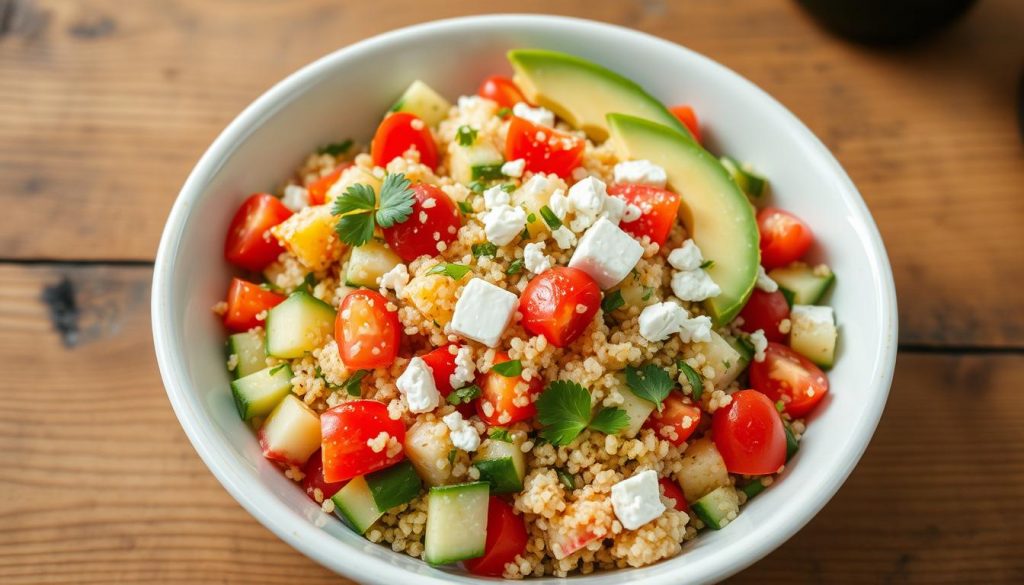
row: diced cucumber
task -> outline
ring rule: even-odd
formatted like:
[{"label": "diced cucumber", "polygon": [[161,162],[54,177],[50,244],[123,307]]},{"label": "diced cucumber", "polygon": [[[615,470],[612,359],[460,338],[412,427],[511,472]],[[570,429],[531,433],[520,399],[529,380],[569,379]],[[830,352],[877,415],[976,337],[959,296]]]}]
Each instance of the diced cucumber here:
[{"label": "diced cucumber", "polygon": [[479,141],[469,146],[455,146],[450,158],[450,168],[452,176],[461,183],[468,185],[474,181],[483,180],[494,180],[503,178],[501,167],[504,161],[502,154],[489,142]]},{"label": "diced cucumber", "polygon": [[722,528],[735,518],[739,511],[739,505],[737,491],[731,486],[722,486],[709,493],[690,505],[691,508],[708,527],[717,530]]},{"label": "diced cucumber", "polygon": [[269,355],[281,358],[298,358],[320,346],[333,330],[335,315],[335,311],[331,306],[302,290],[293,293],[285,300],[270,310],[266,319],[266,350]]},{"label": "diced cucumber", "polygon": [[796,438],[789,424],[787,422],[784,426],[786,441],[786,463],[795,455],[799,448],[799,442]]},{"label": "diced cucumber", "polygon": [[348,286],[375,288],[379,286],[380,278],[400,263],[402,259],[382,242],[376,240],[372,240],[352,249],[348,261],[345,281]]},{"label": "diced cucumber", "polygon": [[727,341],[740,355],[740,359],[744,368],[754,359],[755,349],[747,337],[737,337],[735,338],[727,339]]},{"label": "diced cucumber", "polygon": [[716,389],[721,389],[733,381],[745,368],[749,360],[745,360],[742,354],[724,338],[712,330],[710,341],[694,344],[695,351],[705,354],[707,364],[712,366],[715,370],[715,377],[711,380]]},{"label": "diced cucumber", "polygon": [[719,158],[722,165],[740,188],[750,198],[756,200],[760,198],[766,193],[768,183],[765,178],[753,172],[749,165],[745,165],[727,156]]},{"label": "diced cucumber", "polygon": [[265,416],[273,410],[285,396],[289,394],[292,387],[291,380],[293,373],[288,364],[281,364],[276,366],[268,367],[235,380],[231,382],[231,389],[238,412],[243,420],[248,420],[258,416]]},{"label": "diced cucumber", "polygon": [[338,515],[349,522],[359,534],[364,534],[372,524],[390,509],[409,502],[419,494],[422,488],[422,482],[409,461],[403,461],[388,468],[362,476],[355,477],[348,483],[332,498]]},{"label": "diced cucumber", "polygon": [[704,437],[690,444],[684,453],[680,470],[676,476],[688,502],[695,501],[719,487],[729,485],[729,475],[724,461],[710,438]]},{"label": "diced cucumber", "polygon": [[823,306],[803,305],[793,305],[790,316],[791,323],[790,338],[790,345],[793,350],[803,355],[819,366],[827,368],[833,366],[838,333],[834,318],[832,307]]},{"label": "diced cucumber", "polygon": [[517,444],[499,440],[489,439],[482,444],[475,457],[473,464],[479,471],[481,480],[491,484],[491,493],[514,493],[522,490],[525,473],[525,457]]},{"label": "diced cucumber", "polygon": [[234,355],[237,361],[235,367],[231,372],[235,378],[245,377],[266,367],[266,357],[265,342],[262,336],[253,332],[243,332],[230,335],[227,342],[227,352],[229,356]]},{"label": "diced cucumber", "polygon": [[436,565],[450,563],[481,556],[485,550],[489,496],[489,485],[486,481],[434,487],[429,492],[428,508],[423,557],[428,563]]},{"label": "diced cucumber", "polygon": [[802,263],[795,263],[788,266],[774,269],[768,275],[779,285],[780,289],[790,293],[792,297],[792,304],[803,304],[812,305],[818,303],[828,290],[835,280],[835,275],[827,266],[823,265],[812,267]]},{"label": "diced cucumber", "polygon": [[629,418],[628,424],[619,434],[629,438],[634,437],[640,430],[646,420],[655,408],[655,404],[645,399],[638,397],[628,386],[625,381],[624,376],[617,374],[616,378],[620,383],[617,388],[623,399],[623,403],[617,407],[625,411]]},{"label": "diced cucumber", "polygon": [[391,112],[406,112],[416,115],[429,126],[435,126],[448,115],[451,105],[446,99],[425,83],[415,79],[391,108]]},{"label": "diced cucumber", "polygon": [[321,438],[320,418],[316,413],[294,394],[288,394],[269,415],[258,433],[264,456],[269,459],[293,465],[303,465],[314,452],[320,448]]},{"label": "diced cucumber", "polygon": [[745,494],[748,501],[766,489],[766,487],[760,479],[755,479],[740,487],[739,490]]}]

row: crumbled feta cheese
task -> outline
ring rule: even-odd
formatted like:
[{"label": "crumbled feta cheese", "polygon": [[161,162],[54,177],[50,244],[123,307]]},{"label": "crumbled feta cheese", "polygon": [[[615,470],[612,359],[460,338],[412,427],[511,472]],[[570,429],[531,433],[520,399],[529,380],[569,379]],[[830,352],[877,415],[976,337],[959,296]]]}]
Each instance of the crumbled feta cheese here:
[{"label": "crumbled feta cheese", "polygon": [[596,177],[588,177],[572,185],[568,192],[568,198],[577,215],[583,215],[591,217],[595,217],[602,210],[607,194],[605,183]]},{"label": "crumbled feta cheese", "polygon": [[548,194],[556,187],[555,183],[542,174],[534,174],[531,178],[521,185],[519,189],[520,193],[522,199],[529,199]]},{"label": "crumbled feta cheese", "polygon": [[464,288],[456,304],[450,327],[452,332],[491,347],[497,346],[499,339],[512,318],[518,304],[518,296],[480,278],[473,278]]},{"label": "crumbled feta cheese", "polygon": [[618,225],[623,219],[627,208],[627,204],[625,200],[618,197],[608,196],[605,198],[603,210],[600,215],[605,217],[614,224]]},{"label": "crumbled feta cheese", "polygon": [[282,204],[289,209],[296,212],[309,206],[309,194],[306,188],[296,185],[289,185],[285,187],[282,199]]},{"label": "crumbled feta cheese", "polygon": [[468,452],[476,450],[480,444],[480,439],[478,431],[470,424],[464,420],[461,412],[455,411],[443,417],[442,420],[450,431],[449,435],[453,445],[457,448]]},{"label": "crumbled feta cheese", "polygon": [[667,175],[665,169],[655,164],[648,160],[636,160],[632,161],[627,161],[616,164],[613,171],[615,183],[626,183],[650,185],[660,188],[664,188],[667,182]]},{"label": "crumbled feta cheese", "polygon": [[703,261],[702,254],[700,250],[691,238],[685,241],[681,247],[671,251],[668,257],[668,261],[671,266],[677,270],[682,271],[687,271],[699,269]]},{"label": "crumbled feta cheese", "polygon": [[643,214],[642,210],[637,206],[633,204],[627,204],[621,219],[621,223],[629,223],[638,220]]},{"label": "crumbled feta cheese", "polygon": [[626,530],[634,530],[659,517],[666,509],[661,500],[657,474],[654,470],[647,470],[636,474],[615,484],[611,488],[611,501],[615,515]]},{"label": "crumbled feta cheese", "polygon": [[524,264],[527,270],[535,274],[539,274],[551,268],[552,264],[550,258],[544,254],[544,244],[539,242],[527,244],[524,249]]},{"label": "crumbled feta cheese", "polygon": [[571,204],[562,189],[556,189],[550,196],[548,203],[548,206],[552,211],[560,220],[564,220],[567,214],[571,209]]},{"label": "crumbled feta cheese", "polygon": [[772,293],[778,291],[778,285],[772,278],[768,276],[763,266],[758,266],[757,278],[756,283],[757,288],[765,292]]},{"label": "crumbled feta cheese", "polygon": [[653,304],[645,307],[638,319],[640,334],[646,339],[653,341],[662,341],[674,334],[679,334],[683,342],[709,341],[711,334],[711,323],[710,318],[703,316],[691,318],[684,308],[672,302],[662,302]]},{"label": "crumbled feta cheese", "polygon": [[467,109],[471,109],[481,106],[484,99],[476,95],[471,95],[469,96],[460,96],[457,101],[457,106],[459,110]]},{"label": "crumbled feta cheese", "polygon": [[577,240],[576,236],[568,228],[563,225],[552,232],[552,235],[559,247],[564,250],[570,248],[576,244]]},{"label": "crumbled feta cheese", "polygon": [[506,176],[516,178],[520,177],[523,175],[525,168],[525,159],[516,159],[516,160],[505,162],[501,168],[501,173]]},{"label": "crumbled feta cheese", "polygon": [[476,364],[472,357],[472,349],[468,347],[460,347],[455,356],[455,371],[449,376],[449,381],[453,389],[459,389],[474,381],[475,377]]},{"label": "crumbled feta cheese", "polygon": [[555,123],[553,112],[542,107],[534,108],[523,102],[519,102],[514,105],[511,112],[517,117],[525,119],[535,124],[541,125],[549,127],[553,127]]},{"label": "crumbled feta cheese", "polygon": [[608,289],[622,281],[636,265],[642,256],[644,249],[635,239],[605,218],[599,218],[580,239],[579,243],[570,260],[569,266],[580,269],[589,274],[602,289]]},{"label": "crumbled feta cheese", "polygon": [[409,273],[405,264],[399,263],[390,270],[382,275],[380,279],[379,285],[381,289],[389,289],[394,290],[397,296],[401,296],[405,286],[409,284],[410,278]]},{"label": "crumbled feta cheese", "polygon": [[482,215],[482,219],[484,223],[486,237],[491,242],[500,246],[508,244],[526,227],[527,213],[521,208],[508,205],[500,205]]},{"label": "crumbled feta cheese", "polygon": [[493,186],[483,192],[483,196],[485,209],[490,210],[503,205],[510,205],[510,194],[499,186]]},{"label": "crumbled feta cheese", "polygon": [[710,317],[706,316],[697,316],[686,320],[681,323],[681,328],[679,334],[682,341],[686,343],[695,342],[706,342],[711,340],[712,324]]},{"label": "crumbled feta cheese", "polygon": [[440,395],[437,389],[433,378],[432,371],[423,359],[419,357],[413,357],[402,374],[396,381],[396,387],[404,394],[409,407],[409,411],[413,413],[423,413],[433,411],[440,403]]},{"label": "crumbled feta cheese", "polygon": [[749,339],[755,350],[754,361],[759,362],[763,362],[766,357],[766,351],[768,342],[763,329],[758,329],[749,335]]},{"label": "crumbled feta cheese", "polygon": [[704,270],[698,268],[697,270],[674,272],[671,281],[671,287],[675,296],[684,301],[702,301],[716,296],[721,293],[721,289]]}]

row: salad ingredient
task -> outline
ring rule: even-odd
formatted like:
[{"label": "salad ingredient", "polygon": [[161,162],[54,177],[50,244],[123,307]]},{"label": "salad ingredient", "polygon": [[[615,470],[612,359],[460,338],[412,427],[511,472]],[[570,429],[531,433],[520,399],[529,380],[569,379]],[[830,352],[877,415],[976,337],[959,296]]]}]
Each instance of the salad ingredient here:
[{"label": "salad ingredient", "polygon": [[489,497],[489,484],[485,482],[474,482],[461,484],[432,487],[429,492],[426,531],[424,541],[424,560],[431,564],[444,564],[479,557],[485,554],[488,521]]},{"label": "salad ingredient", "polygon": [[292,215],[292,211],[283,205],[279,199],[267,193],[257,193],[245,200],[230,222],[225,243],[225,257],[228,262],[251,271],[261,271],[274,261],[284,251],[280,244],[268,233],[271,228],[281,223]]},{"label": "salad ingredient", "polygon": [[521,323],[528,332],[534,335],[544,335],[555,347],[566,347],[582,335],[595,316],[601,303],[601,292],[596,282],[586,272],[570,267],[554,267],[534,277],[523,291],[519,303],[519,311],[523,316]]},{"label": "salad ingredient", "polygon": [[335,337],[341,359],[349,369],[371,369],[390,365],[397,355],[401,333],[401,327],[396,312],[388,308],[389,301],[378,292],[366,289],[359,289],[346,295],[341,304],[335,323]]},{"label": "salad ingredient", "polygon": [[775,208],[765,208],[758,213],[757,222],[760,235],[761,263],[768,270],[787,265],[802,258],[813,242],[813,235],[809,226],[791,213]]},{"label": "salad ingredient", "polygon": [[319,347],[330,334],[331,326],[335,319],[335,312],[332,306],[301,290],[296,290],[285,300],[270,310],[266,316],[266,348],[268,355],[280,358],[297,358]]},{"label": "salad ingredient", "polygon": [[421,163],[433,169],[437,167],[439,160],[436,144],[427,124],[416,115],[406,112],[396,112],[386,116],[378,128],[371,142],[371,155],[376,166],[384,167],[395,158],[403,157],[405,153],[411,149],[415,149],[419,154],[419,159]]},{"label": "salad ingredient", "polygon": [[297,466],[303,465],[319,446],[321,431],[320,417],[294,394],[287,394],[277,405],[267,418],[258,432],[258,436],[264,457],[270,460]]},{"label": "salad ingredient", "polygon": [[750,374],[751,386],[775,402],[781,401],[785,412],[794,417],[801,417],[809,413],[822,400],[829,390],[828,380],[824,373],[808,359],[786,346],[776,343],[769,343],[765,353],[764,361],[751,363]]},{"label": "salad ingredient", "polygon": [[353,400],[329,409],[320,415],[319,426],[322,430],[322,451],[324,480],[328,482],[338,482],[386,468],[404,459],[403,443],[406,431],[404,422],[390,418],[385,404],[372,400]]},{"label": "salad ingredient", "polygon": [[764,475],[777,472],[784,463],[786,454],[786,439],[783,424],[773,402],[764,394],[756,390],[742,390],[731,395],[730,403],[716,410],[712,418],[712,429],[714,442],[729,472],[747,475]]}]

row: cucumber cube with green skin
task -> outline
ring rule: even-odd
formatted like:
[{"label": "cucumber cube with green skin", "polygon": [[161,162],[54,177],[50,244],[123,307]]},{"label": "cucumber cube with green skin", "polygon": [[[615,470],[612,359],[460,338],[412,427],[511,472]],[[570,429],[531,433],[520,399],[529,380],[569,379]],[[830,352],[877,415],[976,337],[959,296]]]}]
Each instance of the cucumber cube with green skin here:
[{"label": "cucumber cube with green skin", "polygon": [[514,443],[490,439],[483,443],[475,456],[473,464],[479,471],[481,480],[491,484],[491,493],[514,493],[522,490],[525,473],[525,458],[519,446]]},{"label": "cucumber cube with green skin", "polygon": [[269,311],[266,320],[266,349],[268,355],[280,358],[298,358],[320,346],[333,330],[336,312],[331,306],[304,291],[297,291]]},{"label": "cucumber cube with green skin", "polygon": [[248,332],[243,332],[230,335],[227,342],[227,354],[236,356],[235,368],[231,372],[236,379],[241,378],[258,371],[266,367],[266,360],[265,341],[258,333]]},{"label": "cucumber cube with green skin", "polygon": [[790,304],[813,305],[821,301],[835,280],[835,275],[828,266],[822,265],[812,267],[802,263],[795,263],[788,266],[774,269],[767,274],[776,282],[784,293],[788,293],[792,300]]},{"label": "cucumber cube with green skin", "polygon": [[348,522],[358,533],[365,534],[372,524],[390,509],[409,502],[419,494],[422,488],[422,482],[409,461],[403,461],[393,466],[370,474],[355,477],[332,497],[337,515]]},{"label": "cucumber cube with green skin", "polygon": [[294,394],[288,393],[271,412],[258,431],[258,436],[264,457],[271,460],[297,466],[303,465],[315,451],[320,448],[321,440],[320,416]]},{"label": "cucumber cube with green skin", "polygon": [[293,372],[287,364],[283,364],[276,366],[268,367],[230,382],[235,404],[242,419],[247,421],[255,417],[263,417],[270,413],[278,404],[281,400],[291,392]]},{"label": "cucumber cube with green skin", "polygon": [[372,240],[360,246],[352,248],[347,265],[345,280],[347,286],[364,287],[376,289],[379,285],[381,277],[402,262],[399,256],[382,242],[376,240]]},{"label": "cucumber cube with green skin", "polygon": [[787,422],[784,426],[786,441],[786,462],[788,463],[791,458],[795,455],[799,448],[799,443],[789,424]]},{"label": "cucumber cube with green skin", "polygon": [[626,427],[621,430],[619,434],[625,437],[630,438],[635,437],[642,427],[646,420],[654,410],[656,406],[653,402],[639,397],[630,389],[626,383],[623,375],[616,375],[616,379],[619,383],[617,388],[620,394],[623,398],[623,403],[616,406],[626,412],[629,419]]},{"label": "cucumber cube with green skin", "polygon": [[710,528],[718,530],[724,527],[735,518],[739,511],[739,503],[736,489],[731,486],[722,486],[709,493],[690,505],[691,509]]},{"label": "cucumber cube with green skin", "polygon": [[706,356],[706,363],[715,369],[715,377],[711,380],[716,388],[723,388],[737,378],[746,367],[749,361],[735,346],[713,330],[710,341],[693,343],[694,350]]},{"label": "cucumber cube with green skin", "polygon": [[434,487],[429,491],[427,518],[424,546],[424,560],[433,565],[445,564],[478,557],[483,555],[486,543],[488,510],[490,486],[486,481]]},{"label": "cucumber cube with green skin", "polygon": [[480,140],[469,146],[455,146],[450,157],[449,165],[452,177],[457,181],[467,186],[474,181],[498,179],[505,177],[501,172],[501,167],[504,162],[504,158],[501,152],[493,145],[486,141]]},{"label": "cucumber cube with green skin", "polygon": [[693,502],[720,487],[730,485],[730,478],[725,463],[712,440],[706,436],[691,443],[684,453],[680,469],[676,476],[684,492],[685,497],[688,502]]},{"label": "cucumber cube with green skin", "polygon": [[391,108],[391,112],[406,112],[417,116],[430,127],[435,126],[448,115],[451,105],[446,99],[425,83],[416,79],[406,90]]},{"label": "cucumber cube with green skin", "polygon": [[766,192],[767,184],[767,180],[763,177],[752,172],[745,166],[730,157],[724,156],[719,160],[740,188],[751,198],[756,200],[762,197]]},{"label": "cucumber cube with green skin", "polygon": [[790,316],[791,323],[790,338],[790,346],[793,350],[802,355],[821,367],[828,368],[832,366],[834,362],[838,332],[834,319],[833,308],[824,306],[800,305],[793,305]]}]

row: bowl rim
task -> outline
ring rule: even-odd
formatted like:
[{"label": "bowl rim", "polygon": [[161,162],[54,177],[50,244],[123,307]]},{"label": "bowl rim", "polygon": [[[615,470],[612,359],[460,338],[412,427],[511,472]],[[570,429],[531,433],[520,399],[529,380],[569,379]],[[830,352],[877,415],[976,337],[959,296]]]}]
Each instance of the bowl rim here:
[{"label": "bowl rim", "polygon": [[[430,21],[385,32],[340,48],[300,68],[264,92],[231,121],[207,149],[189,175],[175,201],[161,237],[153,271],[151,311],[154,346],[164,386],[176,416],[196,452],[229,494],[263,525],[304,555],[337,573],[368,582],[393,582],[414,575],[407,570],[352,548],[360,563],[345,562],[346,558],[329,554],[336,539],[290,508],[261,483],[255,488],[244,481],[248,470],[213,433],[214,422],[205,414],[200,400],[190,389],[179,348],[181,334],[170,318],[176,300],[170,293],[177,260],[175,252],[184,236],[184,228],[194,202],[200,198],[208,181],[218,172],[228,157],[260,122],[274,115],[280,103],[291,93],[315,82],[322,71],[339,61],[351,59],[405,37],[450,33],[482,26],[519,25],[563,26],[620,35],[631,44],[638,43],[687,54],[707,67],[754,92],[764,104],[792,128],[803,147],[815,152],[828,167],[842,198],[850,200],[867,232],[861,235],[871,246],[866,251],[873,274],[874,293],[880,298],[881,341],[866,379],[875,390],[876,400],[867,406],[859,426],[854,428],[841,456],[819,490],[804,497],[801,506],[793,506],[790,513],[771,520],[767,538],[736,540],[747,545],[737,554],[712,556],[699,565],[687,564],[687,580],[696,583],[717,581],[746,568],[785,542],[811,520],[836,493],[859,461],[875,431],[889,393],[896,359],[898,322],[895,289],[891,267],[879,231],[862,197],[831,152],[796,116],[758,86],[718,62],[674,42],[622,26],[573,17],[532,14],[488,14]],[[671,572],[647,577],[646,583],[664,585],[679,581]],[[452,580],[422,573],[415,575],[418,582],[442,584]]]}]

